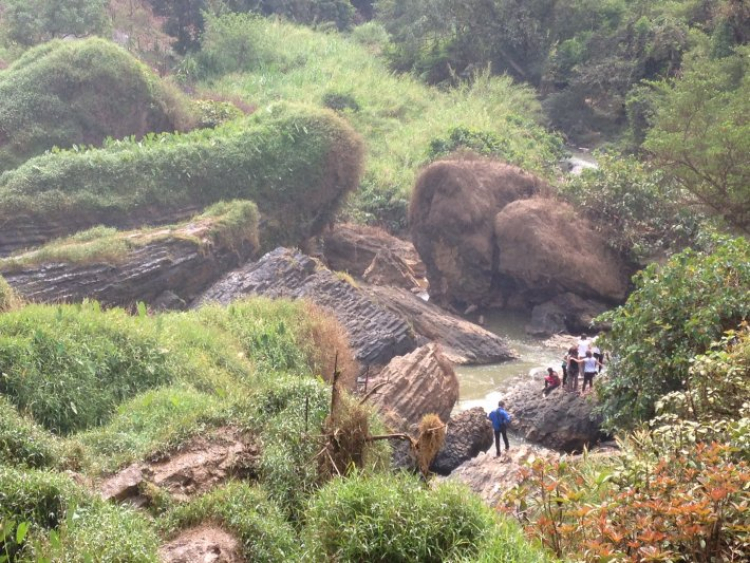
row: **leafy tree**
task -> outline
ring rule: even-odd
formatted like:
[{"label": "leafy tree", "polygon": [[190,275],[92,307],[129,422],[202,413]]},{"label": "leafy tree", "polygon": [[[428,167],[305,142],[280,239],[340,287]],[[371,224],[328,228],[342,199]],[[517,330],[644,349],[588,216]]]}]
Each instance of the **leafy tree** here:
[{"label": "leafy tree", "polygon": [[612,323],[612,331],[606,338],[606,345],[614,352],[608,376],[598,388],[606,424],[612,428],[630,428],[654,415],[656,402],[667,393],[684,389],[690,380],[689,371],[693,357],[706,352],[727,330],[734,329],[750,318],[750,242],[743,238],[715,238],[712,251],[700,252],[687,250],[673,257],[662,268],[654,263],[635,277],[636,288],[624,306],[603,316],[604,320]]},{"label": "leafy tree", "polygon": [[655,161],[667,171],[669,175],[692,195],[692,202],[708,207],[735,227],[750,233],[750,112],[750,48],[742,47],[733,55],[717,60],[706,57],[691,58],[682,75],[672,86],[662,83],[662,95],[656,98],[654,123],[643,146],[654,155]]},{"label": "leafy tree", "polygon": [[81,37],[91,35],[101,34],[106,30],[108,25],[106,12],[107,0],[5,0],[5,9],[3,13],[3,20],[9,39],[23,45],[34,45],[57,37],[70,36]]},{"label": "leafy tree", "polygon": [[164,32],[176,38],[174,49],[178,52],[183,54],[190,50],[198,49],[199,41],[204,28],[204,18],[203,14],[209,7],[209,2],[205,0],[148,0],[157,14],[166,18],[164,25]]}]

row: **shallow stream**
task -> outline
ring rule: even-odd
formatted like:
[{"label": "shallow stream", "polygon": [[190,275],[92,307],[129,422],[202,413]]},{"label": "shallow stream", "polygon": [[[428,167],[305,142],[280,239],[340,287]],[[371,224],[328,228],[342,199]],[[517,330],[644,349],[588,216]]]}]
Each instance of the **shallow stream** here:
[{"label": "shallow stream", "polygon": [[[507,339],[511,347],[520,357],[515,361],[482,366],[455,366],[460,386],[460,398],[456,410],[461,411],[480,405],[488,412],[496,407],[498,401],[513,381],[548,367],[554,367],[558,372],[564,350],[546,347],[541,340],[526,335],[525,327],[529,320],[528,316],[520,313],[504,311],[493,311],[486,314],[484,328]],[[540,390],[544,387],[543,377],[538,375]]]}]

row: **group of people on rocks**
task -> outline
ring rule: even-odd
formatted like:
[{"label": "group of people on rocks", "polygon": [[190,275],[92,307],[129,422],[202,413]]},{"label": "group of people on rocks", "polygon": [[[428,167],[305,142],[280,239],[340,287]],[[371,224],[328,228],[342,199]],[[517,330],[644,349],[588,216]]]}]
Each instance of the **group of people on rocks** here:
[{"label": "group of people on rocks", "polygon": [[579,375],[583,374],[583,382],[580,394],[586,394],[587,385],[590,393],[593,389],[594,377],[601,372],[604,362],[604,356],[595,339],[589,339],[586,334],[582,334],[576,345],[571,346],[563,356],[561,367],[563,375],[561,379],[557,371],[551,367],[547,368],[543,393],[545,397],[555,389],[562,386],[565,391],[578,393],[578,385]]}]

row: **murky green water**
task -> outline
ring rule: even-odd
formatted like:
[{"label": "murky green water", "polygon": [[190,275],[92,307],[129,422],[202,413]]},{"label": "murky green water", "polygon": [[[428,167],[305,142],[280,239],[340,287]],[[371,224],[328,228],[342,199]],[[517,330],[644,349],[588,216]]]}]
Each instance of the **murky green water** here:
[{"label": "murky green water", "polygon": [[[520,357],[515,361],[483,366],[457,366],[456,371],[460,385],[460,399],[456,408],[459,412],[479,405],[488,411],[494,408],[511,381],[521,376],[530,376],[530,372],[551,366],[558,370],[563,351],[544,347],[542,340],[531,338],[525,334],[525,326],[529,320],[524,314],[502,311],[485,314],[485,328],[494,333],[507,338],[511,346]],[[542,375],[538,376],[540,391],[544,385]]]}]

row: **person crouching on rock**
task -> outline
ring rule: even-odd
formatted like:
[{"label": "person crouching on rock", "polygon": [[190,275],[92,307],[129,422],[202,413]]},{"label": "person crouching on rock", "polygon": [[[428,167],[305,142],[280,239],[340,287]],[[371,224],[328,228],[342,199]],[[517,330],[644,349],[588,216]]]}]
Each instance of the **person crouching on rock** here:
[{"label": "person crouching on rock", "polygon": [[499,401],[498,408],[490,412],[488,416],[493,425],[496,450],[496,454],[499,458],[501,454],[500,443],[499,441],[501,433],[506,449],[506,453],[509,449],[509,442],[507,436],[507,427],[511,420],[510,414],[504,410],[505,405],[504,401]]},{"label": "person crouching on rock", "polygon": [[557,372],[553,368],[549,367],[547,370],[547,374],[545,377],[545,387],[543,391],[544,397],[548,396],[550,392],[559,387],[561,383],[560,378]]}]

